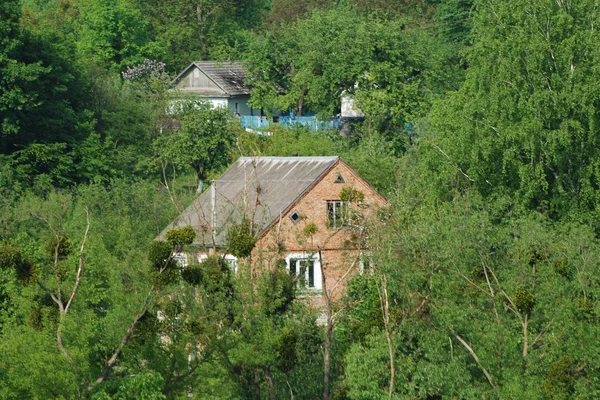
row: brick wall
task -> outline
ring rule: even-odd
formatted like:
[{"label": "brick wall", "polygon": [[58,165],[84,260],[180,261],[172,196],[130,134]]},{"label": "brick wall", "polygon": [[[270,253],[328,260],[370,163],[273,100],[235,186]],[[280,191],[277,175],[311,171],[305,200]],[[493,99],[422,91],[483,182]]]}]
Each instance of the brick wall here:
[{"label": "brick wall", "polygon": [[[284,213],[271,229],[259,239],[253,253],[253,269],[274,268],[278,260],[285,259],[288,255],[298,253],[315,254],[320,247],[322,258],[322,266],[326,280],[326,286],[332,297],[338,299],[345,288],[347,280],[359,270],[359,254],[367,250],[361,247],[362,226],[371,218],[376,210],[385,205],[386,201],[348,166],[340,160],[336,165],[301,198],[296,204]],[[364,194],[364,199],[359,205],[352,204],[352,211],[364,216],[364,221],[357,221],[355,226],[331,227],[328,219],[327,200],[340,200],[340,192],[345,186],[350,186]],[[314,224],[316,232],[308,237],[304,229],[310,224]],[[299,213],[301,217],[296,223],[289,216],[295,212]],[[315,304],[323,303],[317,294],[314,299]],[[344,183],[335,183],[340,174]]]}]

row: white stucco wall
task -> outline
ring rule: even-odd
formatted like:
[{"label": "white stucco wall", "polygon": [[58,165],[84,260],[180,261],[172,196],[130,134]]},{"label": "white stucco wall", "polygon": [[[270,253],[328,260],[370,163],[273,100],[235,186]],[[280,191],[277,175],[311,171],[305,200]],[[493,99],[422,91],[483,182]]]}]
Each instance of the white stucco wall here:
[{"label": "white stucco wall", "polygon": [[206,100],[208,100],[214,108],[223,107],[228,107],[233,114],[238,113],[243,116],[246,115],[253,115],[257,116],[261,114],[259,109],[252,109],[247,103],[251,97],[248,95],[243,96],[227,97],[207,97]]},{"label": "white stucco wall", "polygon": [[[242,116],[248,116],[252,115],[257,116],[261,115],[260,109],[252,109],[247,103],[250,97],[248,94],[243,96],[227,97],[201,97],[210,103],[213,108],[217,108],[221,107],[230,109],[233,114],[238,113]],[[169,114],[174,114],[177,110],[177,104],[184,100],[180,99],[175,99],[170,101],[169,110]]]},{"label": "white stucco wall", "polygon": [[250,100],[250,95],[244,95],[240,96],[236,96],[228,99],[228,103],[229,107],[235,115],[236,112],[243,116],[248,115],[252,115],[257,116],[261,115],[260,113],[260,109],[252,109],[248,104],[249,98]]},{"label": "white stucco wall", "polygon": [[341,116],[349,118],[364,117],[364,113],[357,107],[356,107],[354,99],[348,96],[343,96],[341,103]]},{"label": "white stucco wall", "polygon": [[219,97],[207,97],[209,98],[204,98],[211,104],[213,108],[226,107],[228,106],[228,100],[227,98]]}]

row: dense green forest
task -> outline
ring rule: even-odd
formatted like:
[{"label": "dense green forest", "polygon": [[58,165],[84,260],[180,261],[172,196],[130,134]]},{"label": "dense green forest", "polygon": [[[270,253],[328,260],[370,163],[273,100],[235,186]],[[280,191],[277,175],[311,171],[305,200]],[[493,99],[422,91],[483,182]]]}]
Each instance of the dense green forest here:
[{"label": "dense green forest", "polygon": [[[0,1],[0,399],[6,399],[413,399],[600,399],[600,215],[596,207],[600,199],[600,3],[595,0],[4,0]],[[218,176],[241,155],[340,155],[387,198],[391,204],[368,229],[374,273],[354,276],[345,296],[335,307],[330,337],[316,321],[318,312],[296,297],[294,283],[285,271],[266,272],[253,282],[231,274],[217,257],[181,273],[168,260],[172,251],[190,241],[185,232],[174,233],[168,243],[152,240],[195,196],[198,183]],[[168,115],[170,80],[193,60],[242,60],[248,67],[253,105],[266,111],[307,109],[325,117],[339,112],[341,93],[351,93],[366,117],[349,138],[332,131],[275,128],[271,137],[246,133],[228,113],[203,106]],[[325,345],[332,359],[324,362]]]}]

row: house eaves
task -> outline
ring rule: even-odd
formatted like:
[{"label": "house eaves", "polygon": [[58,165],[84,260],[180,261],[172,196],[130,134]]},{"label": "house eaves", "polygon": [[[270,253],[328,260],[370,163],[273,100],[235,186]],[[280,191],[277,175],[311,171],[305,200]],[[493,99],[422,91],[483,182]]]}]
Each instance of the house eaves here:
[{"label": "house eaves", "polygon": [[[240,62],[224,61],[225,62],[209,61],[195,61],[183,70],[172,82],[174,86],[187,74],[195,67],[199,70],[223,92],[220,95],[224,94],[229,97],[241,95],[247,95],[251,93],[251,88],[245,84],[246,73],[245,69]],[[202,95],[209,96],[211,95],[210,91],[202,88]],[[183,89],[182,92],[191,92],[198,91],[197,89]]]},{"label": "house eaves", "polygon": [[[262,235],[292,206],[300,199],[339,162],[339,157],[241,157],[208,189],[204,192],[174,221],[157,238],[162,240],[169,229],[191,224],[203,237],[198,238],[197,245],[222,247],[226,245],[227,228],[238,223],[245,217],[250,218],[256,229]],[[213,220],[215,226],[213,231]]]}]

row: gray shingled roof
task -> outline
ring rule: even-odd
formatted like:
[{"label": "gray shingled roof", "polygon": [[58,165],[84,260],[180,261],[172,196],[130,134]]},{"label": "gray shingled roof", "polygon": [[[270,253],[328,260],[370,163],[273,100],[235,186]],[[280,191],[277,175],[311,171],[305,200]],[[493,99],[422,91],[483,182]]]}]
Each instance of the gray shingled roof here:
[{"label": "gray shingled roof", "polygon": [[204,74],[214,82],[229,96],[251,94],[251,88],[244,83],[246,72],[243,66],[239,62],[231,61],[217,62],[219,61],[196,61],[192,63],[173,80],[176,82],[194,66],[201,70]]},{"label": "gray shingled roof", "polygon": [[211,234],[213,217],[212,196],[214,185],[216,224],[216,246],[225,247],[228,227],[239,222],[244,214],[254,221],[255,231],[260,234],[269,227],[285,212],[315,183],[338,162],[339,156],[327,157],[241,157],[208,189],[201,194],[180,216],[162,231],[158,238],[163,240],[167,231],[174,228],[190,225],[197,231],[196,244],[212,246]]}]

